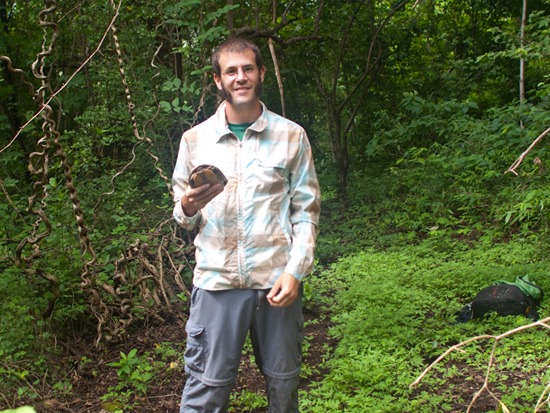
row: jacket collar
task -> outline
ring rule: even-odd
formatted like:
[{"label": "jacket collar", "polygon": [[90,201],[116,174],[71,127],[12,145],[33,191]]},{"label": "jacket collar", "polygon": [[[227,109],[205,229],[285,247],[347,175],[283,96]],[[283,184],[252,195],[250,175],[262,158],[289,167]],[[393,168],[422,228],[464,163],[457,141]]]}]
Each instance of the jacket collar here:
[{"label": "jacket collar", "polygon": [[[218,142],[224,137],[233,133],[229,129],[225,114],[226,101],[223,101],[218,108],[215,113],[213,117],[216,125],[216,141]],[[267,108],[263,102],[260,102],[262,107],[262,112],[260,116],[249,128],[254,131],[259,133],[265,130],[268,124],[268,112]]]}]

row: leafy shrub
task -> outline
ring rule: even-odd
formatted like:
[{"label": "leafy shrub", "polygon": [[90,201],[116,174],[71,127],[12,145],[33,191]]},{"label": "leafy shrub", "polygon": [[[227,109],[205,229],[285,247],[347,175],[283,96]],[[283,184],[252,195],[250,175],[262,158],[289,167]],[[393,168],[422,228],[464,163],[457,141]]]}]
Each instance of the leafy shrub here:
[{"label": "leafy shrub", "polygon": [[[492,239],[507,239],[514,233],[544,241],[548,238],[547,211],[549,192],[548,174],[540,159],[548,159],[548,150],[543,146],[536,148],[520,168],[520,177],[504,173],[514,161],[545,128],[548,121],[548,112],[542,107],[526,105],[489,110],[481,115],[473,102],[429,102],[415,95],[406,95],[403,101],[403,113],[395,119],[388,119],[382,112],[375,136],[367,147],[366,154],[371,158],[395,154],[396,160],[377,179],[378,186],[374,187],[370,176],[358,181],[357,190],[352,192],[375,205],[374,213],[381,216],[379,224],[387,230],[414,231],[419,234],[436,235],[449,230],[451,235],[474,238],[484,235]],[[535,157],[540,160],[533,163]]]}]

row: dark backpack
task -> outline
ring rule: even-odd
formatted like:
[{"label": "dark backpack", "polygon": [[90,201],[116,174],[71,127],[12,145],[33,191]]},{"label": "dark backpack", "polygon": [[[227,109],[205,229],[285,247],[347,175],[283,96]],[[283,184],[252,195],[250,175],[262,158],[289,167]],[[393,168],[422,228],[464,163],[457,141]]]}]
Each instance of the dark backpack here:
[{"label": "dark backpack", "polygon": [[543,297],[542,289],[530,280],[528,276],[517,277],[515,282],[499,281],[495,284],[485,288],[479,292],[472,302],[463,307],[461,311],[457,314],[457,322],[466,322],[473,318],[480,318],[490,312],[495,312],[501,316],[518,315],[522,315],[535,321],[539,319],[538,312],[538,308]]}]

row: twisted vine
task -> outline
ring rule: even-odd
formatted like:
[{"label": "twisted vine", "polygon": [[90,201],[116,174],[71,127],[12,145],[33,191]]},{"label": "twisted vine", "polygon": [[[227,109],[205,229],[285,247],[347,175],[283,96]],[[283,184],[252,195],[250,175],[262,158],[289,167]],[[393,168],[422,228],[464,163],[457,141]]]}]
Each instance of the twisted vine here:
[{"label": "twisted vine", "polygon": [[[91,309],[98,321],[98,337],[101,337],[102,327],[108,315],[108,310],[101,298],[95,282],[96,274],[96,258],[72,176],[72,172],[60,140],[60,136],[54,116],[54,110],[46,99],[46,93],[51,92],[49,77],[45,72],[46,59],[52,55],[56,40],[59,35],[59,28],[52,18],[58,6],[56,0],[45,0],[45,7],[39,14],[39,23],[44,32],[42,47],[31,67],[33,76],[40,81],[41,85],[36,91],[33,84],[27,80],[22,70],[13,67],[11,60],[6,56],[0,56],[0,60],[6,61],[8,70],[17,75],[28,90],[38,108],[38,112],[43,120],[41,128],[43,134],[36,144],[37,149],[29,155],[28,171],[37,178],[33,185],[33,194],[29,197],[27,211],[36,216],[30,235],[21,240],[15,250],[15,265],[29,274],[36,274],[50,283],[52,296],[43,315],[48,317],[53,311],[55,303],[59,296],[59,280],[55,275],[46,273],[43,269],[32,269],[32,264],[40,255],[40,249],[39,242],[51,234],[52,227],[46,213],[48,193],[47,188],[50,158],[53,146],[55,150],[54,155],[60,160],[79,232],[79,237],[82,250],[82,256],[89,255],[90,259],[85,263],[81,278],[81,288],[91,296],[90,305]],[[31,255],[24,256],[24,251],[27,246],[32,247]],[[61,107],[58,101],[60,113]]]},{"label": "twisted vine", "polygon": [[[32,75],[41,82],[37,91],[33,84],[27,80],[23,71],[14,67],[8,56],[0,56],[10,72],[14,73],[27,88],[38,109],[31,121],[39,115],[42,119],[42,135],[36,144],[37,149],[29,155],[28,169],[35,178],[32,195],[29,199],[27,211],[36,217],[30,234],[17,245],[14,263],[29,274],[37,275],[50,283],[52,298],[43,315],[51,315],[59,295],[59,279],[43,270],[32,269],[32,265],[40,255],[40,241],[52,234],[52,226],[45,211],[47,207],[49,172],[49,167],[52,157],[60,162],[77,226],[82,258],[84,262],[80,277],[80,287],[88,295],[90,308],[97,321],[96,345],[105,340],[110,341],[122,338],[127,332],[128,327],[135,319],[136,310],[151,309],[151,301],[157,309],[172,308],[171,300],[179,291],[190,294],[180,274],[185,266],[190,266],[186,259],[190,249],[178,235],[171,219],[159,224],[151,236],[155,245],[137,240],[127,247],[120,258],[114,262],[113,285],[101,281],[98,277],[100,267],[89,233],[69,162],[60,139],[60,135],[54,116],[63,112],[56,96],[76,74],[75,72],[59,90],[52,92],[45,62],[52,54],[60,30],[53,18],[57,7],[56,0],[48,0],[39,15],[39,21],[44,33],[42,47],[32,65]],[[123,61],[120,43],[114,23],[119,13],[121,1],[117,5],[111,0],[114,16],[97,48],[77,70],[79,72],[99,49],[109,30],[114,41],[121,80],[126,98],[131,125],[136,142],[132,150],[132,159],[111,178],[112,191],[102,194],[98,202],[105,196],[114,193],[114,180],[126,171],[136,158],[135,151],[138,145],[147,144],[146,152],[153,160],[154,167],[167,184],[168,190],[172,192],[170,181],[159,165],[159,158],[152,152],[153,142],[144,132],[140,134]],[[20,130],[4,150],[9,147],[29,121]],[[25,251],[30,245],[32,253],[25,255]],[[161,318],[158,312],[150,312],[154,317]],[[57,105],[57,111],[50,105],[53,100]],[[2,184],[2,188],[9,201],[6,189]],[[154,120],[146,121],[144,128]],[[178,257],[178,265],[174,259]]]}]

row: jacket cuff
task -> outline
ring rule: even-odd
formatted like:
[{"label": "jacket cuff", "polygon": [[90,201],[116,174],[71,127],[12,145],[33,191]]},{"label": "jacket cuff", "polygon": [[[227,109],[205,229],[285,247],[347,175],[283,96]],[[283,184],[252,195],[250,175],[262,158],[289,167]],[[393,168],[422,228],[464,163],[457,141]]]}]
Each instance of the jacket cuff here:
[{"label": "jacket cuff", "polygon": [[200,218],[200,212],[197,212],[194,216],[188,217],[184,212],[180,200],[174,204],[173,216],[177,223],[185,229],[188,230],[193,230],[197,225]]}]

